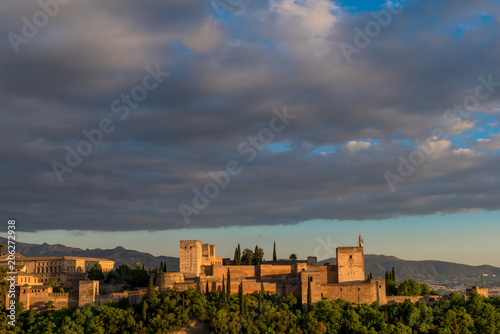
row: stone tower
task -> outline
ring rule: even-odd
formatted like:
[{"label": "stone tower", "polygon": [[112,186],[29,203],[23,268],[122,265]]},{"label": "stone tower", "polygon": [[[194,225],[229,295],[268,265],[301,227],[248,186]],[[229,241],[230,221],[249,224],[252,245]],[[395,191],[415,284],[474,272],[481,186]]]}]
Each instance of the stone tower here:
[{"label": "stone tower", "polygon": [[187,277],[195,277],[200,275],[200,271],[202,263],[202,242],[198,240],[180,240],[180,272],[183,273]]},{"label": "stone tower", "polygon": [[338,247],[337,250],[338,279],[338,283],[351,282],[360,282],[365,281],[364,256],[364,252],[363,247]]}]

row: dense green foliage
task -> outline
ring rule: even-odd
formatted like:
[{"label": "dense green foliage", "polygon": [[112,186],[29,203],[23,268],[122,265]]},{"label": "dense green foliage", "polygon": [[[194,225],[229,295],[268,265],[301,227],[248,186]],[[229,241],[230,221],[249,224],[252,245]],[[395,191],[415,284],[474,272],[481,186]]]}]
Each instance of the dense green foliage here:
[{"label": "dense green foliage", "polygon": [[87,275],[90,280],[96,280],[100,281],[104,279],[104,275],[102,270],[102,266],[98,263],[96,263],[89,271]]},{"label": "dense green foliage", "polygon": [[[121,304],[110,302],[102,306],[88,305],[80,309],[63,308],[59,310],[27,311],[17,315],[17,326],[0,325],[0,334],[13,330],[19,333],[38,333],[42,334],[61,333],[111,333],[163,333],[185,327],[194,319],[198,319],[206,324],[212,333],[296,333],[371,334],[375,333],[396,334],[492,334],[500,332],[500,298],[495,297],[487,299],[475,294],[464,303],[463,296],[452,294],[449,298],[432,307],[420,302],[414,304],[408,301],[398,305],[386,305],[381,307],[377,304],[356,306],[341,300],[333,301],[324,300],[316,304],[310,304],[308,311],[303,311],[297,299],[291,295],[284,296],[274,293],[262,293],[255,295],[232,294],[221,298],[222,293],[216,291],[204,295],[191,290],[186,292],[170,291],[161,299],[157,293],[138,305],[128,306],[126,302]],[[0,315],[4,319],[4,310]]]},{"label": "dense green foliage", "polygon": [[430,290],[429,286],[426,284],[421,284],[413,279],[409,279],[399,284],[397,288],[397,295],[404,296],[425,296],[429,295],[431,291]]},{"label": "dense green foliage", "polygon": [[252,250],[248,248],[245,248],[242,253],[241,262],[241,264],[246,265],[252,265],[254,260],[254,254]]},{"label": "dense green foliage", "polygon": [[258,265],[262,263],[264,255],[264,252],[262,248],[258,247],[258,245],[256,245],[255,248],[253,255],[253,264]]},{"label": "dense green foliage", "polygon": [[133,270],[129,265],[121,265],[117,268],[112,270],[106,275],[105,282],[107,283],[124,284],[128,288],[143,287],[147,287],[149,283],[150,279],[147,271],[142,264],[137,264]]}]

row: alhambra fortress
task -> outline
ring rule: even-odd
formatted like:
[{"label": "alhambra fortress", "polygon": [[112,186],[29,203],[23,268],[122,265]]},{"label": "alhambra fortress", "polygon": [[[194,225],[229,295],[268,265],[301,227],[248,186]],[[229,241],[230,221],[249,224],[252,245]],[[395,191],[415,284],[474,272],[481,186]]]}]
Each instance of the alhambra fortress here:
[{"label": "alhambra fortress", "polygon": [[353,303],[371,303],[376,301],[382,304],[387,303],[385,280],[381,279],[367,281],[365,277],[363,245],[361,237],[358,247],[338,247],[336,251],[337,259],[337,265],[318,265],[316,257],[308,257],[307,261],[283,261],[266,263],[258,265],[233,265],[231,261],[225,261],[221,258],[216,256],[215,245],[205,244],[197,240],[180,241],[180,273],[160,273],[157,282],[160,293],[176,287],[180,290],[191,288],[206,289],[207,283],[210,291],[222,289],[223,276],[230,272],[231,282],[231,291],[236,291],[242,281],[244,293],[250,294],[262,291],[277,292],[284,295],[292,294],[306,304],[309,282],[310,283],[312,302],[319,302],[322,298],[333,299],[343,299]]},{"label": "alhambra fortress", "polygon": [[[312,302],[317,302],[325,298],[331,300],[342,299],[355,304],[377,302],[381,305],[389,303],[399,303],[405,300],[434,302],[442,297],[433,295],[432,299],[421,297],[399,296],[386,296],[385,279],[367,279],[365,274],[363,240],[359,237],[358,247],[338,247],[336,251],[337,265],[318,265],[316,257],[309,257],[303,261],[279,261],[267,262],[257,265],[234,265],[233,261],[216,256],[215,245],[205,244],[198,240],[180,240],[180,272],[150,273],[151,277],[156,277],[156,288],[162,295],[174,288],[180,291],[192,288],[203,294],[208,287],[208,291],[221,291],[224,277],[230,272],[231,280],[231,291],[237,291],[242,282],[244,293],[250,294],[262,291],[276,292],[283,295],[293,294],[306,307],[308,289],[311,289]],[[146,288],[141,288],[131,291],[121,291],[117,286],[115,292],[99,293],[99,281],[88,280],[87,273],[96,263],[101,264],[105,276],[114,266],[116,262],[105,259],[64,256],[48,257],[24,257],[17,254],[15,270],[15,300],[24,303],[25,310],[31,306],[36,309],[43,308],[48,301],[52,301],[56,307],[80,307],[89,303],[101,305],[110,300],[117,301],[126,297],[133,305],[141,302],[146,293]],[[64,288],[71,288],[69,293],[53,292],[48,283],[51,278],[56,278]],[[0,267],[8,267],[8,259],[5,254],[0,259]],[[8,294],[5,299],[6,307],[9,303]],[[479,293],[487,295],[487,291],[478,291]],[[113,291],[107,284],[105,289]]]}]

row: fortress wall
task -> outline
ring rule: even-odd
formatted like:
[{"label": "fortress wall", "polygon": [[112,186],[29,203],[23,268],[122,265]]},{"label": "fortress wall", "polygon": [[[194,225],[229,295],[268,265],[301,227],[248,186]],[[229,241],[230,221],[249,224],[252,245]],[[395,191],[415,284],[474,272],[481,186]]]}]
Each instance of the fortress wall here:
[{"label": "fortress wall", "polygon": [[226,278],[228,267],[230,272],[232,280],[237,280],[247,278],[256,278],[257,272],[256,266],[250,265],[235,266],[229,265],[231,266],[226,266],[218,264],[213,264],[213,276],[222,278],[223,274]]},{"label": "fortress wall", "polygon": [[71,295],[68,293],[30,293],[28,298],[29,302],[29,305],[25,304],[25,308],[28,309],[30,305],[35,309],[41,309],[45,308],[45,304],[49,301],[53,301],[55,308],[70,307],[78,307],[78,296],[73,294]]},{"label": "fortress wall", "polygon": [[318,271],[320,272],[320,276],[321,284],[331,284],[338,283],[338,267],[335,265],[308,265],[307,270],[312,271]]},{"label": "fortress wall", "polygon": [[294,262],[292,266],[292,274],[297,275],[302,271],[305,270],[307,270],[308,266],[307,263],[301,262]]},{"label": "fortress wall", "polygon": [[338,247],[337,250],[338,283],[349,282],[360,282],[365,281],[364,260],[363,247]]},{"label": "fortress wall", "polygon": [[259,265],[260,273],[259,277],[267,276],[284,275],[291,275],[292,273],[292,266],[291,264],[289,265]]},{"label": "fortress wall", "polygon": [[85,305],[85,304],[92,303],[94,304],[96,299],[96,295],[98,295],[99,287],[99,281],[93,280],[91,281],[79,281],[78,305],[78,307],[81,307]]},{"label": "fortress wall", "polygon": [[114,293],[96,296],[95,305],[102,305],[109,301],[119,302],[123,298],[127,298],[130,304],[134,304],[137,305],[141,303],[143,299],[146,294],[146,290],[141,290],[137,291],[125,291],[121,293]]},{"label": "fortress wall", "polygon": [[364,303],[370,304],[377,300],[380,305],[386,304],[387,300],[385,294],[385,280],[375,281],[360,283],[338,284],[328,284],[320,286],[323,297],[333,300],[342,299],[355,304]]},{"label": "fortress wall", "polygon": [[279,292],[283,295],[287,295],[291,293],[294,296],[298,299],[300,300],[301,296],[301,287],[299,281],[296,282],[298,283],[287,283],[283,285],[283,287]]},{"label": "fortress wall", "polygon": [[184,283],[184,274],[182,273],[158,273],[157,276],[157,280],[156,285],[158,285],[160,291],[174,284],[179,283]]}]

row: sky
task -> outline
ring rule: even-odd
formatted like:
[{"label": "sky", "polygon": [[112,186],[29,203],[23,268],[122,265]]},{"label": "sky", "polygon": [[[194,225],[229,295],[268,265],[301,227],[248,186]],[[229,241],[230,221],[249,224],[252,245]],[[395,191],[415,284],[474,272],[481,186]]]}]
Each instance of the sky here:
[{"label": "sky", "polygon": [[500,84],[499,1],[401,1],[251,0],[87,1],[56,1],[22,2],[9,0],[0,3],[0,163],[0,211],[3,220],[16,219],[18,240],[33,243],[59,243],[82,248],[112,248],[118,245],[159,255],[178,256],[179,239],[197,239],[217,245],[219,256],[232,257],[236,244],[253,249],[257,243],[270,253],[275,239],[284,255],[329,257],[334,245],[355,245],[360,230],[366,242],[365,252],[418,260],[433,259],[480,265],[486,263],[499,266],[499,216]]}]

